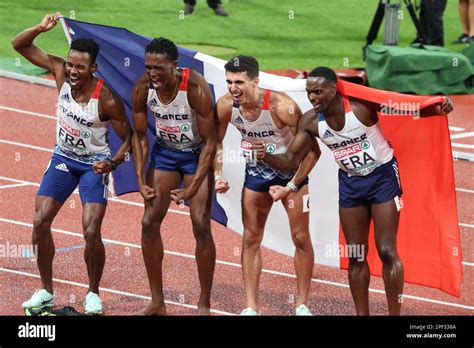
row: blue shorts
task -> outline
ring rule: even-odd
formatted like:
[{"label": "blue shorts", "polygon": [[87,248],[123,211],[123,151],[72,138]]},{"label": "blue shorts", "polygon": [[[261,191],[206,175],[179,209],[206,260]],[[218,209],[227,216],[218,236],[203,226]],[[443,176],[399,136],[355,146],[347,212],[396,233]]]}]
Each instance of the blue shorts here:
[{"label": "blue shorts", "polygon": [[343,208],[349,208],[364,205],[380,204],[388,201],[396,197],[401,197],[402,191],[399,174],[398,165],[394,156],[390,161],[380,166],[366,176],[350,176],[339,168],[339,206]]},{"label": "blue shorts", "polygon": [[199,161],[200,151],[198,150],[190,152],[180,151],[173,151],[155,143],[151,155],[150,169],[151,168],[164,171],[176,171],[181,173],[181,175],[193,175],[196,173]]},{"label": "blue shorts", "polygon": [[[253,191],[260,192],[269,192],[270,186],[278,185],[282,186],[286,186],[289,181],[291,181],[291,178],[283,179],[277,176],[272,179],[266,179],[261,176],[255,176],[251,175],[246,172],[244,186],[245,187]],[[302,188],[305,184],[306,185],[309,181],[307,176],[303,181],[303,182],[298,185],[298,189]]]},{"label": "blue shorts", "polygon": [[108,174],[99,174],[94,172],[92,168],[92,164],[83,163],[54,153],[42,179],[37,195],[51,197],[63,204],[79,184],[79,192],[82,203],[99,203],[106,204],[108,195]]}]

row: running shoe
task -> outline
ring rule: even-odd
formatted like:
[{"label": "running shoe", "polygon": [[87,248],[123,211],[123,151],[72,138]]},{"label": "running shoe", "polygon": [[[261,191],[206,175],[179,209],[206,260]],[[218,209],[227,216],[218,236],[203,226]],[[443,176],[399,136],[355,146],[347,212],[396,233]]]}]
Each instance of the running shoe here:
[{"label": "running shoe", "polygon": [[255,310],[250,307],[246,308],[239,314],[242,316],[258,316],[258,314]]},{"label": "running shoe", "polygon": [[88,292],[84,301],[85,313],[94,315],[97,314],[103,314],[103,305],[101,300],[98,295],[98,294],[92,292]]},{"label": "running shoe", "polygon": [[303,304],[302,304],[296,308],[295,311],[295,315],[298,316],[312,316],[312,314],[307,306]]},{"label": "running shoe", "polygon": [[43,289],[39,289],[35,291],[35,292],[29,300],[22,303],[22,307],[24,308],[28,308],[36,310],[38,310],[44,307],[50,307],[54,306],[55,302],[55,296],[54,294],[50,294],[47,290]]}]

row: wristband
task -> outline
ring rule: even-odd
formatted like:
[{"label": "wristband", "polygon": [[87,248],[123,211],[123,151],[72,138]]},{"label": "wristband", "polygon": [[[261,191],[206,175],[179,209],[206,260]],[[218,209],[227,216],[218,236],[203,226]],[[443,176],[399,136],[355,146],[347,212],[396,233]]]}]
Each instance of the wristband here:
[{"label": "wristband", "polygon": [[112,159],[107,159],[109,160],[105,160],[110,163],[112,167],[112,171],[116,170],[118,166],[116,162]]},{"label": "wristband", "polygon": [[214,177],[215,181],[216,182],[224,177],[220,176],[222,175],[217,175]]},{"label": "wristband", "polygon": [[290,188],[293,192],[296,192],[298,189],[298,187],[290,181],[289,181],[286,186]]}]

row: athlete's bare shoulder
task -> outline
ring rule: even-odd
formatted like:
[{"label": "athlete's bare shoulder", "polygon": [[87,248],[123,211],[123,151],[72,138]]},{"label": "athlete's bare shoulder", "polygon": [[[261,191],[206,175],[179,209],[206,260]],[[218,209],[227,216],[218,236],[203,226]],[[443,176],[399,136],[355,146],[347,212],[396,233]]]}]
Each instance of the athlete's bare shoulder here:
[{"label": "athlete's bare shoulder", "polygon": [[270,105],[269,107],[272,114],[277,116],[283,123],[292,126],[296,126],[298,123],[298,121],[302,114],[301,110],[297,104],[290,96],[283,92],[276,91],[272,91],[270,95]]},{"label": "athlete's bare shoulder", "polygon": [[144,73],[136,82],[132,90],[132,106],[134,111],[138,111],[143,112],[146,108],[146,101],[147,101],[149,85],[150,81],[147,73]]},{"label": "athlete's bare shoulder", "polygon": [[378,119],[377,112],[378,104],[373,103],[359,98],[349,97],[349,101],[352,109],[354,113],[361,123],[367,126],[371,126],[376,123],[377,123]]},{"label": "athlete's bare shoulder", "polygon": [[233,99],[231,93],[227,92],[227,93],[219,98],[216,104],[217,117],[221,121],[219,122],[226,121],[230,122],[231,116],[232,115]]},{"label": "athlete's bare shoulder", "polygon": [[311,109],[305,112],[301,118],[301,119],[298,125],[298,130],[302,130],[311,133],[309,134],[315,137],[319,137],[318,130],[318,114],[313,107]]},{"label": "athlete's bare shoulder", "polygon": [[217,102],[218,107],[222,108],[223,109],[232,109],[234,101],[233,98],[232,94],[229,92],[227,92],[227,93],[220,97]]},{"label": "athlete's bare shoulder", "polygon": [[200,87],[204,89],[209,89],[209,86],[203,75],[193,69],[189,69],[188,88],[195,88],[199,86]]},{"label": "athlete's bare shoulder", "polygon": [[270,96],[270,108],[272,111],[276,111],[280,108],[290,106],[296,104],[292,98],[290,96],[283,92],[277,91],[271,91]]},{"label": "athlete's bare shoulder", "polygon": [[117,110],[123,110],[123,105],[122,101],[118,95],[104,82],[100,91],[99,98],[99,109],[101,115],[105,115],[109,118],[117,114]]}]

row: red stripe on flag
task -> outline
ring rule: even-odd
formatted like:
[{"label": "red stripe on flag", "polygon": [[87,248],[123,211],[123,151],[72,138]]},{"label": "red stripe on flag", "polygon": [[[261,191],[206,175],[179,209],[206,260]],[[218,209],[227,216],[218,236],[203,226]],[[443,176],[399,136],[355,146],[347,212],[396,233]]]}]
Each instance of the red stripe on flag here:
[{"label": "red stripe on flag", "polygon": [[[459,298],[462,278],[462,259],[456,202],[452,153],[447,118],[446,116],[415,118],[411,116],[379,116],[381,128],[387,140],[392,144],[398,161],[403,193],[402,197],[404,206],[401,212],[397,241],[399,254],[403,262],[406,282],[438,288]],[[348,95],[381,104],[408,103],[418,104],[423,108],[443,101],[444,97],[410,96],[392,92],[381,91],[345,82],[338,82],[338,89]],[[367,258],[371,274],[381,276],[381,264],[375,248],[373,226],[371,225],[369,241],[369,253]],[[348,268],[347,258],[341,257],[341,268]],[[341,229],[340,234],[340,244],[346,245]]]}]

